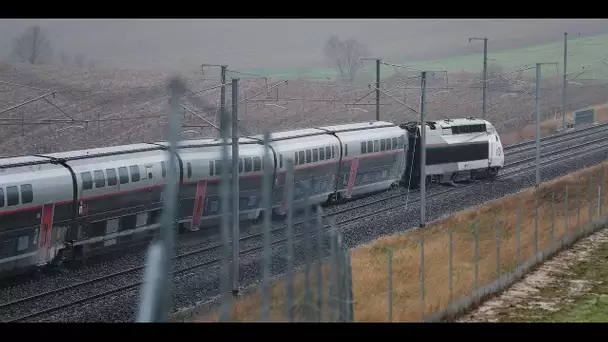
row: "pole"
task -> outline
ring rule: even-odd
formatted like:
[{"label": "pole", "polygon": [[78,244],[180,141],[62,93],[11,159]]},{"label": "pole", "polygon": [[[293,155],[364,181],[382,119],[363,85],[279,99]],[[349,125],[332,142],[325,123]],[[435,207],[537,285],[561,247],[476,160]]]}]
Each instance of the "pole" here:
[{"label": "pole", "polygon": [[376,121],[380,121],[380,69],[381,61],[380,59],[376,59]]},{"label": "pole", "polygon": [[482,118],[486,120],[487,110],[486,104],[487,100],[487,48],[488,38],[484,38],[484,52],[483,73],[484,82],[483,80],[482,102]]},{"label": "pole", "polygon": [[535,97],[536,103],[536,163],[535,167],[536,171],[536,182],[535,186],[538,188],[540,184],[541,180],[540,173],[540,89],[541,67],[541,63],[537,63],[536,66],[536,99]]},{"label": "pole", "polygon": [[564,57],[563,55],[564,61],[563,81],[562,102],[562,129],[564,129],[565,131],[566,125],[566,109],[567,87],[567,37],[568,33],[564,31]]},{"label": "pole", "polygon": [[420,228],[424,228],[425,224],[425,214],[426,200],[425,196],[426,186],[426,135],[425,111],[426,93],[426,71],[423,71],[421,77],[421,106],[420,115],[421,119],[420,130],[420,147],[421,151],[420,164]]},{"label": "pole", "polygon": [[221,65],[221,78],[220,99],[220,118],[224,117],[225,113],[226,93],[226,85],[225,87],[226,79],[226,72],[227,66],[225,65]]},{"label": "pole", "polygon": [[240,198],[239,183],[240,179],[239,174],[239,138],[238,115],[238,92],[239,88],[238,84],[239,78],[232,78],[232,85],[232,157],[232,229],[232,258],[233,262],[232,271],[232,292],[233,296],[238,295],[239,287],[239,232],[239,216],[240,212],[239,203]]},{"label": "pole", "polygon": [[473,38],[469,38],[469,43],[473,40],[483,40],[484,42],[484,49],[483,70],[483,74],[482,95],[482,118],[485,119],[487,114],[487,58],[487,48],[488,38],[483,38],[471,37]]}]

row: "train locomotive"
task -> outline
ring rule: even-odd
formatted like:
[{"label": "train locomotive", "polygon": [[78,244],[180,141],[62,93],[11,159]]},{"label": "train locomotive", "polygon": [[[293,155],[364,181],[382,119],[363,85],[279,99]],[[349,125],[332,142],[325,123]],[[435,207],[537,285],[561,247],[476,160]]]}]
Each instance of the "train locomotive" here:
[{"label": "train locomotive", "polygon": [[[219,224],[222,199],[219,194],[222,140],[206,139],[180,141],[177,146],[176,165],[168,165],[169,144],[165,142],[146,143],[46,154],[0,158],[0,275],[7,273],[126,248],[151,238],[158,233],[168,167],[176,167],[179,180],[177,223],[181,230],[194,231]],[[420,171],[420,126],[417,122],[398,125],[388,122],[374,121],[279,132],[270,135],[269,148],[271,155],[269,166],[263,164],[264,148],[262,135],[239,138],[239,197],[240,221],[258,220],[262,213],[262,175],[269,168],[273,178],[271,205],[273,216],[285,215],[287,159],[294,162],[294,204],[302,204],[306,192],[312,205],[348,200],[403,185],[415,187]],[[495,176],[504,162],[500,140],[493,126],[488,121],[469,118],[427,122],[427,156],[426,173],[429,184],[453,181],[464,177]]]}]

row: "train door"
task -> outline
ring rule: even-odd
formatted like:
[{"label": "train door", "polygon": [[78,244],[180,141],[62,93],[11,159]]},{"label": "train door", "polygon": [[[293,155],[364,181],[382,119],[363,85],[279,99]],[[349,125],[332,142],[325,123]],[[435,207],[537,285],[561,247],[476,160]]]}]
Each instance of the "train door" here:
[{"label": "train door", "polygon": [[40,228],[39,239],[38,260],[38,264],[44,264],[50,261],[51,255],[50,251],[51,243],[51,234],[53,218],[55,203],[50,203],[44,205],[42,209],[41,223]]},{"label": "train door", "polygon": [[493,135],[489,135],[488,137],[490,142],[489,146],[490,152],[489,150],[488,167],[491,167],[493,158],[495,157],[496,144]]},{"label": "train door", "polygon": [[148,225],[150,210],[153,204],[155,187],[154,186],[156,183],[156,175],[153,164],[145,164],[144,167],[144,173],[142,176],[143,186],[145,187],[146,205],[146,209],[142,212],[137,213],[136,220],[136,229],[144,227]]}]

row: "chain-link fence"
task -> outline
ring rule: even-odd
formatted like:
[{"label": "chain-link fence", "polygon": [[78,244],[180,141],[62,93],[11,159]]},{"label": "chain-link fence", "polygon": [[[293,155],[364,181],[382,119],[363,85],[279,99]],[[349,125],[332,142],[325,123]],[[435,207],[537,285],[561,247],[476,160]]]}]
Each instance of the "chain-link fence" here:
[{"label": "chain-link fence", "polygon": [[[261,283],[240,291],[240,297],[232,297],[239,261],[239,253],[231,253],[232,203],[228,131],[229,121],[225,114],[221,127],[223,141],[221,178],[222,217],[221,227],[222,239],[221,294],[218,300],[197,311],[194,321],[254,321],[267,320],[290,321],[412,321],[449,319],[518,280],[533,267],[582,237],[603,227],[606,221],[605,194],[606,181],[604,164],[579,172],[576,177],[572,175],[542,184],[535,188],[460,213],[429,225],[424,229],[384,238],[358,249],[356,255],[351,255],[336,224],[323,218],[323,209],[317,206],[314,214],[309,202],[311,189],[305,181],[294,179],[294,162],[287,159],[285,217],[286,221],[285,238],[271,241],[271,215],[263,215],[263,242]],[[171,201],[166,200],[163,243],[150,247],[149,266],[140,309],[140,321],[167,320],[167,300],[170,294],[167,260],[171,257],[162,250],[170,250],[173,238]],[[262,207],[264,213],[271,213],[271,188],[275,179],[271,168],[263,168]],[[271,270],[275,254],[281,254],[286,264],[285,274],[273,278]],[[262,165],[270,165],[269,137],[266,133],[263,143],[265,154]],[[303,211],[303,219],[294,224],[294,213]],[[176,183],[175,173],[169,173],[168,184]],[[169,186],[166,199],[173,198]],[[177,142],[172,134],[172,151]]]}]

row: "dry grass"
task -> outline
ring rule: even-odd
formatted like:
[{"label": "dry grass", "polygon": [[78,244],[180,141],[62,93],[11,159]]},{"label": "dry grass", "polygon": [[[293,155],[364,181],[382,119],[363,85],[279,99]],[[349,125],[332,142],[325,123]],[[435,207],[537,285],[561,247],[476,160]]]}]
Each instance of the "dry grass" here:
[{"label": "dry grass", "polygon": [[[529,124],[519,131],[510,133],[502,134],[501,136],[501,140],[504,145],[508,145],[535,138],[535,124]],[[546,136],[554,134],[561,128],[562,122],[561,117],[558,119],[554,119],[544,120],[541,124],[541,136]],[[596,122],[608,122],[608,104],[602,104],[604,105],[592,106],[588,109],[594,108],[595,110]],[[566,116],[566,122],[574,122],[573,112],[568,112]]]},{"label": "dry grass", "polygon": [[[500,273],[504,274],[516,268],[517,242],[516,234],[517,208],[521,209],[521,227],[520,231],[521,261],[530,258],[534,252],[534,235],[535,200],[534,191],[531,189],[494,202],[470,209],[430,225],[425,229],[381,238],[372,243],[358,247],[352,253],[352,262],[355,321],[386,321],[388,317],[388,249],[393,250],[393,321],[419,321],[423,314],[430,314],[446,307],[450,301],[449,280],[449,232],[453,231],[453,271],[454,279],[453,300],[470,293],[474,288],[474,221],[479,223],[479,287],[487,284],[498,277],[496,269],[497,247],[495,219],[499,218],[500,252]],[[597,183],[603,178],[603,189],[608,185],[608,178],[602,177],[608,164],[604,163],[560,178],[541,186],[538,193],[539,221],[538,239],[539,251],[549,246],[552,232],[552,192],[555,196],[555,227],[553,233],[556,240],[563,237],[567,230],[572,231],[579,228],[589,220],[589,205],[593,210],[593,215],[597,218]],[[262,296],[256,292],[241,299],[234,304],[232,313],[235,320],[244,321],[259,321]],[[272,286],[271,317],[275,320],[285,320],[285,284],[280,282]],[[422,238],[425,242],[425,300],[423,309],[421,298],[420,243]],[[294,292],[300,296],[303,292],[303,274],[298,274]],[[195,319],[195,321],[216,321],[219,316],[215,312]],[[565,225],[565,191],[568,187],[568,226]],[[591,201],[588,201],[589,179],[592,183]],[[605,194],[602,200],[604,213],[606,200]]]}]

